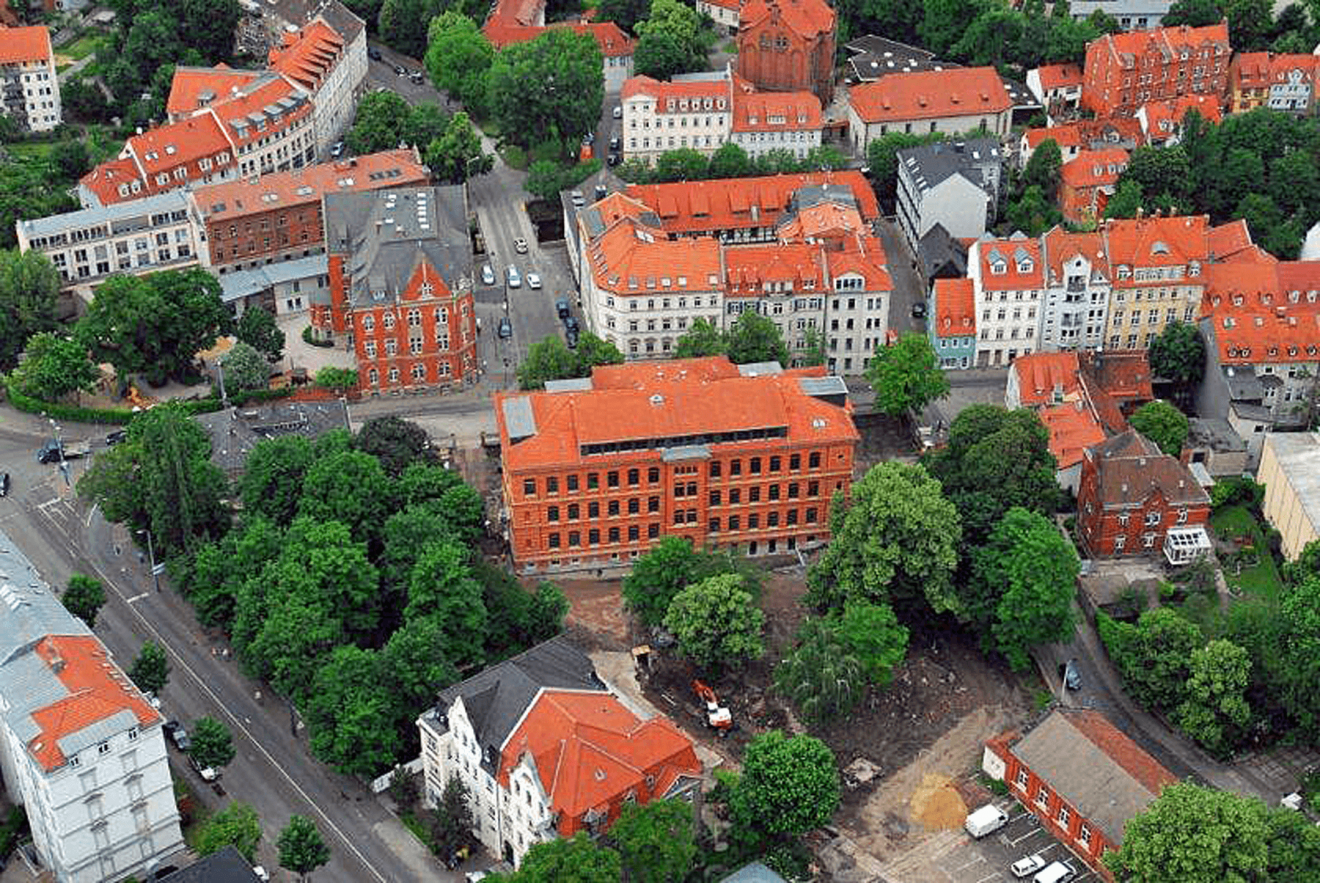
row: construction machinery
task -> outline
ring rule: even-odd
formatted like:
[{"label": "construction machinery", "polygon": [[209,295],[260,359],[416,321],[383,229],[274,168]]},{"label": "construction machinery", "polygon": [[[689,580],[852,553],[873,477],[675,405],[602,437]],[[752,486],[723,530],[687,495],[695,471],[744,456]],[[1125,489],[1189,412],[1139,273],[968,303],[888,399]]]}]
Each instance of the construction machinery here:
[{"label": "construction machinery", "polygon": [[700,680],[693,680],[692,685],[693,690],[706,705],[706,723],[709,728],[716,730],[721,737],[726,736],[733,728],[732,716],[728,708],[720,705],[715,691],[710,687]]}]

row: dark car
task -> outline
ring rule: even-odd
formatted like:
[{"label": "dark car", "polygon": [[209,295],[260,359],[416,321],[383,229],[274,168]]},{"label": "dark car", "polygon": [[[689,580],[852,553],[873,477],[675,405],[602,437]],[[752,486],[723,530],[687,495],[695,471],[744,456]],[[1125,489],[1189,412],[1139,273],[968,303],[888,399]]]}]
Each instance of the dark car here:
[{"label": "dark car", "polygon": [[10,476],[8,472],[0,472],[0,497],[8,496],[10,489]]},{"label": "dark car", "polygon": [[127,431],[122,429],[111,432],[106,436],[105,441],[108,446],[112,446],[124,442],[127,438]]},{"label": "dark car", "polygon": [[570,309],[568,300],[565,298],[560,298],[556,300],[556,308],[558,317],[562,320],[570,317]]},{"label": "dark car", "polygon": [[421,70],[410,72],[409,77],[412,82],[417,85],[422,85],[424,82],[424,75]]},{"label": "dark car", "polygon": [[61,446],[59,442],[52,440],[46,442],[39,450],[37,454],[37,459],[39,463],[46,464],[59,462],[61,458]]},{"label": "dark car", "polygon": [[500,339],[509,339],[512,335],[512,329],[510,320],[506,317],[502,317],[499,323],[497,332]]},{"label": "dark car", "polygon": [[570,334],[577,335],[581,329],[575,316],[570,315],[564,318],[564,323],[566,331]]},{"label": "dark car", "polygon": [[616,166],[620,163],[620,155],[617,153],[612,153],[608,155],[607,165],[611,167]]},{"label": "dark car", "polygon": [[566,344],[569,349],[575,349],[579,341],[579,332],[575,329],[566,330]]},{"label": "dark car", "polygon": [[371,46],[368,50],[369,59],[378,61],[382,59],[382,54],[379,49]]},{"label": "dark car", "polygon": [[162,725],[162,729],[165,734],[175,746],[179,750],[186,753],[191,750],[191,740],[185,728],[177,721],[173,720],[169,720]]},{"label": "dark car", "polygon": [[921,301],[917,301],[912,305],[911,314],[914,318],[923,318],[926,314],[926,307],[925,303]]},{"label": "dark car", "polygon": [[407,71],[403,66],[396,64],[392,66],[397,76],[402,76],[406,75]]},{"label": "dark car", "polygon": [[1059,664],[1059,674],[1066,688],[1075,691],[1081,689],[1082,683],[1076,659],[1071,659],[1064,663]]}]

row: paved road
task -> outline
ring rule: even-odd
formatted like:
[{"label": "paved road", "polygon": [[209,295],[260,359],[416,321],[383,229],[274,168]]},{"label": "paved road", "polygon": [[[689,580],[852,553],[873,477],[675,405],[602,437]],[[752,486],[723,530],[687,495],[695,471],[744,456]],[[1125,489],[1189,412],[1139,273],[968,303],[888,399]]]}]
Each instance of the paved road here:
[{"label": "paved road", "polygon": [[[237,758],[225,771],[223,781],[228,797],[252,804],[258,812],[266,835],[259,858],[269,868],[277,866],[273,839],[294,812],[315,819],[332,848],[332,861],[315,875],[318,880],[340,883],[392,883],[396,881],[452,879],[361,784],[334,773],[309,756],[305,735],[293,736],[289,708],[269,695],[255,698],[263,686],[243,676],[235,661],[213,654],[224,645],[199,627],[188,605],[172,591],[154,592],[148,570],[123,528],[108,524],[94,511],[87,511],[59,477],[56,467],[37,464],[33,454],[41,439],[41,423],[6,410],[0,434],[0,460],[14,481],[10,497],[0,499],[0,525],[52,585],[63,586],[73,571],[94,573],[105,581],[108,598],[94,629],[125,669],[148,638],[165,645],[173,668],[162,698],[167,715],[189,722],[209,713],[226,723],[234,734]],[[186,779],[208,806],[223,803],[173,754],[176,777]],[[102,430],[69,428],[66,438],[100,438]],[[75,482],[86,463],[75,460],[71,465]]]},{"label": "paved road", "polygon": [[880,239],[885,252],[889,273],[894,286],[888,322],[889,328],[900,334],[909,331],[926,332],[925,320],[912,315],[913,304],[918,302],[925,303],[927,294],[921,276],[914,266],[914,258],[900,232],[894,224],[887,220],[882,220],[879,225]]}]

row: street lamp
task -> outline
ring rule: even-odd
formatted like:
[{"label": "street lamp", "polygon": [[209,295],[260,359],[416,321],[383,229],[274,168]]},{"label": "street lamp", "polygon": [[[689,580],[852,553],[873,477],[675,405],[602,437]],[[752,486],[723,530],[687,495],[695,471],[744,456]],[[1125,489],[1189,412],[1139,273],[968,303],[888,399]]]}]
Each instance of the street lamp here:
[{"label": "street lamp", "polygon": [[154,548],[151,533],[149,529],[139,529],[136,533],[141,534],[145,534],[148,545],[149,558],[154,585],[157,592],[161,592],[158,569],[154,557]]}]

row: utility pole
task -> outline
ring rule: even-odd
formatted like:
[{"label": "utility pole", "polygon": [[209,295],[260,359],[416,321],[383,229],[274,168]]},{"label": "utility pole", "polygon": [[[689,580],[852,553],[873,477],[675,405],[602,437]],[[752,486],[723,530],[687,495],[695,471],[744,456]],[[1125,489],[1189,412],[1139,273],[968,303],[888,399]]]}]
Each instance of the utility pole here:
[{"label": "utility pole", "polygon": [[52,427],[54,438],[57,444],[60,459],[59,462],[59,468],[63,476],[66,483],[66,487],[71,487],[70,475],[68,465],[63,446],[59,427],[54,418],[47,418]]},{"label": "utility pole", "polygon": [[149,529],[144,529],[138,532],[145,534],[148,544],[149,559],[154,585],[157,592],[161,591],[157,566],[154,557],[154,547],[152,539],[152,535]]}]

